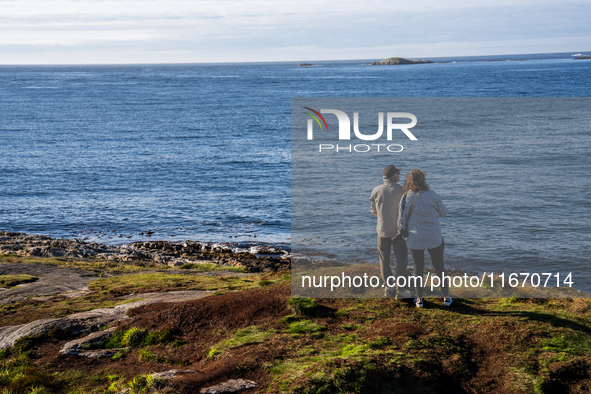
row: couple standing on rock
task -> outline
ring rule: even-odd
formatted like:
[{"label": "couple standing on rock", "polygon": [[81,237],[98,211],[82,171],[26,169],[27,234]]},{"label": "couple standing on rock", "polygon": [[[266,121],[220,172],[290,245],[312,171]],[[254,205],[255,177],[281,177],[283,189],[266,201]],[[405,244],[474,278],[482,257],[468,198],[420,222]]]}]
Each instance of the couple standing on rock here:
[{"label": "couple standing on rock", "polygon": [[[416,281],[417,277],[422,278],[424,270],[424,249],[428,250],[437,275],[442,279],[441,289],[444,296],[444,306],[450,306],[453,301],[443,278],[445,271],[443,259],[444,242],[439,221],[439,217],[445,217],[447,211],[440,197],[430,188],[425,179],[425,172],[414,168],[407,176],[404,187],[398,184],[401,169],[391,165],[384,168],[382,172],[383,184],[374,188],[370,197],[372,214],[377,217],[378,251],[382,278],[385,284],[385,297],[405,298],[403,288],[411,282],[418,284],[414,288],[416,295],[413,303],[418,307],[423,307],[422,280]],[[409,251],[413,262],[415,279],[411,281],[407,274],[408,256]],[[396,258],[396,275],[394,278],[390,265],[390,256],[392,247]],[[394,283],[406,283],[399,287]],[[399,277],[406,277],[406,280],[398,280]]]}]

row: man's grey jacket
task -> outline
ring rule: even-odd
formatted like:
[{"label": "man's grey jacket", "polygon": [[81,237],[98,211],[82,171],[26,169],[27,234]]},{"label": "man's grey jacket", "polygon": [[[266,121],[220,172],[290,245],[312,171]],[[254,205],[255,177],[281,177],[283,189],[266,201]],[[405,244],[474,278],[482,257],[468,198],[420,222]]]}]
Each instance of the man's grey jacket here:
[{"label": "man's grey jacket", "polygon": [[401,185],[389,180],[384,180],[383,184],[374,188],[370,197],[372,214],[377,217],[377,233],[379,237],[394,237],[398,232],[397,228],[399,204],[400,200],[404,193]]}]

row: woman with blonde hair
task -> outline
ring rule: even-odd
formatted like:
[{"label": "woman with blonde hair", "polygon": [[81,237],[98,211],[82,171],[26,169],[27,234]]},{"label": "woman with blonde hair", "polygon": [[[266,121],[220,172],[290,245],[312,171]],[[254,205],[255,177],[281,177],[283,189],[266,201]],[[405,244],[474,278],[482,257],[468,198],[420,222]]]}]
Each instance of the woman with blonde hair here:
[{"label": "woman with blonde hair", "polygon": [[[425,172],[414,168],[407,176],[403,190],[405,193],[400,202],[398,221],[398,227],[401,233],[407,236],[406,241],[414,266],[414,276],[422,277],[424,270],[424,250],[428,249],[435,271],[441,279],[445,273],[443,258],[444,244],[439,219],[446,216],[447,211],[440,197],[430,188],[425,179]],[[453,301],[449,294],[447,284],[442,280],[441,290],[444,296],[444,306],[450,306]],[[414,302],[417,307],[423,307],[422,286],[416,285],[416,298]]]}]

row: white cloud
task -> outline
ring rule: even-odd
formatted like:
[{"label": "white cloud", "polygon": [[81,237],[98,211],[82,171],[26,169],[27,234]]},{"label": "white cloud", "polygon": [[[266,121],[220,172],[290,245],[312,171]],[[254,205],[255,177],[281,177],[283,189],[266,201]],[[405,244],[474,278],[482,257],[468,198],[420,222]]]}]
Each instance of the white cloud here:
[{"label": "white cloud", "polygon": [[[457,0],[444,2],[428,0],[406,1],[359,0],[335,1],[238,1],[234,0],[214,1],[72,1],[66,0],[44,1],[0,1],[0,63],[34,63],[34,52],[43,53],[38,62],[56,61],[62,64],[95,52],[108,62],[160,61],[163,54],[173,54],[174,61],[232,61],[283,60],[316,59],[379,58],[409,52],[409,56],[444,56],[440,51],[444,48],[465,55],[475,54],[474,49],[506,53],[518,51],[538,52],[541,47],[557,52],[591,35],[591,28],[586,20],[591,11],[591,4],[586,1],[527,0],[518,2],[506,0],[490,1]],[[540,44],[539,39],[549,44]]]}]

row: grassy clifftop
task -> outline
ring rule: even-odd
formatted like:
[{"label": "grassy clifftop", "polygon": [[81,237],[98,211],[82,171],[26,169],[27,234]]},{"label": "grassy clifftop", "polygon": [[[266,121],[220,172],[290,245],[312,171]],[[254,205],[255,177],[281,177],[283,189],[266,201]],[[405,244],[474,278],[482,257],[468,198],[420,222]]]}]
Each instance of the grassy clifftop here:
[{"label": "grassy clifftop", "polygon": [[[174,278],[169,273],[132,272],[92,281],[89,288],[94,292],[79,299],[29,300],[2,306],[3,326],[18,319],[20,311],[36,316],[34,309],[49,311],[46,306],[81,306],[83,300],[92,305],[105,306],[103,302],[118,303],[124,294],[202,287],[217,291],[214,295],[191,302],[151,304],[129,310],[130,318],[121,321],[111,341],[94,344],[95,348],[114,346],[111,342],[118,340],[125,347],[123,337],[137,336],[137,343],[111,358],[91,359],[57,353],[71,338],[57,331],[38,338],[26,338],[0,354],[0,390],[5,393],[118,393],[126,389],[131,393],[192,393],[230,379],[244,379],[256,382],[257,387],[245,393],[584,393],[591,392],[591,299],[456,299],[452,307],[444,307],[440,298],[428,299],[424,309],[415,308],[408,302],[389,299],[290,299],[290,277],[284,273],[253,275],[227,271],[215,275],[188,269],[175,271]],[[197,371],[168,381],[149,378],[150,374],[173,369]]]}]

